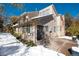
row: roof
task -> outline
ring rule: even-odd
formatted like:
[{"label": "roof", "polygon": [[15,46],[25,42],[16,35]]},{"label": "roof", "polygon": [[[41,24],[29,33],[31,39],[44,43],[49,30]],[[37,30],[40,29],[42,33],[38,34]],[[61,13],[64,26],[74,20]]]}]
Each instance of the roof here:
[{"label": "roof", "polygon": [[38,11],[35,11],[31,12],[25,12],[22,14],[20,15],[22,16],[26,16],[33,17],[38,15],[40,13]]},{"label": "roof", "polygon": [[51,13],[50,15],[40,16],[38,16],[30,19],[38,21],[38,23],[43,25],[51,21],[52,19],[53,21],[53,15]]},{"label": "roof", "polygon": [[[54,5],[52,4],[47,7],[46,7],[38,11],[32,11],[32,12],[25,12],[23,14],[21,14],[21,16],[24,16],[24,15],[29,16],[29,18],[38,18],[43,16],[47,16],[47,15],[42,15],[40,16],[40,13],[44,11],[47,11],[49,9],[50,12],[50,7],[54,7]],[[54,13],[49,13],[49,15]],[[55,10],[55,9],[54,9]],[[54,12],[55,12],[55,11]]]},{"label": "roof", "polygon": [[[30,21],[38,21],[39,23],[44,24],[48,23],[49,21],[53,20],[53,15],[55,15],[52,13],[52,10],[50,11],[51,8],[49,8],[53,6],[54,7],[53,3],[52,5],[49,5],[48,7],[42,9],[42,10],[39,11],[34,11],[34,12],[25,12],[21,15],[21,18],[18,18],[22,20],[21,18],[26,19],[26,16],[28,16],[28,18],[29,20],[28,20],[30,22]],[[42,11],[41,14],[43,11],[46,11],[48,8],[50,13],[42,14],[42,15],[40,15],[40,11]],[[42,10],[44,10],[42,11]],[[55,12],[55,11],[54,11]],[[26,23],[27,23],[27,22]]]},{"label": "roof", "polygon": [[40,16],[33,17],[30,19],[35,19],[44,17],[49,16],[54,14],[48,14],[50,15],[46,15]]}]

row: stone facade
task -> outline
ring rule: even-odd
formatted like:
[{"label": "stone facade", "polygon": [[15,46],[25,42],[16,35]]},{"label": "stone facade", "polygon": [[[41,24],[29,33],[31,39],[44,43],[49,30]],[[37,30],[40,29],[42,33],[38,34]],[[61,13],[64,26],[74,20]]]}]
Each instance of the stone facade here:
[{"label": "stone facade", "polygon": [[[65,26],[65,22],[64,17],[65,16],[58,14],[57,13],[54,6],[52,5],[49,6],[39,11],[31,12],[22,14],[17,22],[18,24],[17,28],[16,26],[16,31],[17,33],[19,29],[19,33],[20,31],[22,33],[21,37],[22,35],[22,39],[30,40],[34,40],[33,41],[35,44],[38,40],[37,38],[39,34],[40,37],[41,32],[40,34],[40,30],[42,33],[43,31],[45,35],[46,34],[51,37],[58,37],[66,35],[65,34],[65,28],[64,30]],[[42,34],[43,36],[43,33]]]}]

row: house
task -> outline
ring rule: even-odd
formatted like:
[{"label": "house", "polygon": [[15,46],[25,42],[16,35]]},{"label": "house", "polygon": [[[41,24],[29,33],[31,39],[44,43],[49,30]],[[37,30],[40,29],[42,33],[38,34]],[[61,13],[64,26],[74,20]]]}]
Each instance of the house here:
[{"label": "house", "polygon": [[21,33],[21,38],[27,40],[33,40],[34,43],[36,43],[44,38],[45,34],[46,35],[50,37],[58,37],[66,35],[65,34],[65,24],[64,15],[58,14],[55,9],[54,5],[51,5],[39,11],[28,12],[26,13],[27,12],[24,13],[19,17],[17,23],[13,26],[16,28],[16,32]]}]

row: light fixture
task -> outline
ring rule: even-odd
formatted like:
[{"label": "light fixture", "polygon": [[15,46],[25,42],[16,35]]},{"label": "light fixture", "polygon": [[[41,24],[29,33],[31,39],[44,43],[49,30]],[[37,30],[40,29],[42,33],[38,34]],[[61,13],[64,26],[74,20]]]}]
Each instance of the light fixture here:
[{"label": "light fixture", "polygon": [[30,17],[26,16],[26,20],[27,19]]}]

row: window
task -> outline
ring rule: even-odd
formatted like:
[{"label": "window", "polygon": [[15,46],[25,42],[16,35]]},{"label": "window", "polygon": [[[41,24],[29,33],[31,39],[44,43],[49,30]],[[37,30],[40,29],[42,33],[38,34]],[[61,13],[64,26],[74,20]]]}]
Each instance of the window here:
[{"label": "window", "polygon": [[25,32],[30,33],[30,26],[26,26],[28,27],[23,27],[23,32],[25,33],[27,33]]},{"label": "window", "polygon": [[48,26],[45,26],[45,30],[48,31]]},{"label": "window", "polygon": [[59,32],[61,28],[58,26],[54,26],[54,32]]},{"label": "window", "polygon": [[27,33],[30,33],[30,25],[27,25],[26,30]]},{"label": "window", "polygon": [[54,25],[54,32],[56,32],[56,27]]},{"label": "window", "polygon": [[23,27],[23,33],[27,32],[26,31],[26,27]]}]

